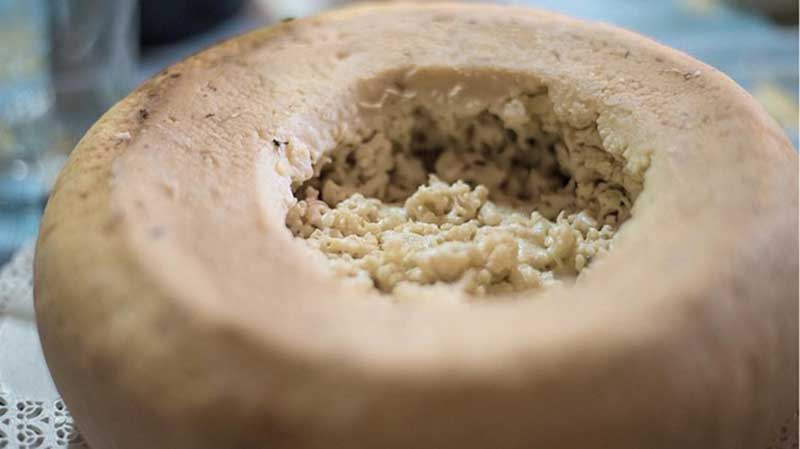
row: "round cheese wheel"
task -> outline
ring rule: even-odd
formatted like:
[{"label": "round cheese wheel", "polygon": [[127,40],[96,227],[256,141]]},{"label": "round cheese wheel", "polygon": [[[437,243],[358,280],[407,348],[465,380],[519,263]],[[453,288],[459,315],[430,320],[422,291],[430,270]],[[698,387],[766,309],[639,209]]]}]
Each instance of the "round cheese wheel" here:
[{"label": "round cheese wheel", "polygon": [[[520,7],[436,3],[361,6],[280,24],[232,39],[179,63],[145,83],[104,115],[78,144],[54,188],[42,221],[35,262],[35,301],[44,352],[58,388],[91,446],[99,448],[371,448],[726,449],[763,447],[798,403],[798,156],[783,133],[747,93],[720,72],[685,55],[624,30]],[[391,253],[389,234],[377,238],[369,226],[351,232],[333,219],[345,205],[355,210],[367,203],[411,221],[390,229],[401,242],[426,233],[468,229],[467,236],[444,248],[437,239]],[[423,198],[410,208],[411,195],[433,187],[478,192],[480,211],[461,196]],[[373,266],[353,255],[364,242],[372,237]],[[462,250],[474,261],[458,272],[456,253]],[[462,288],[467,273],[489,287]],[[478,176],[485,167],[498,167],[495,178]],[[349,235],[358,245],[333,251]],[[514,217],[532,221],[499,230]],[[481,180],[502,179],[482,193]],[[388,163],[369,162],[382,154],[391,156]],[[293,215],[306,228],[286,226]],[[528,231],[531,240],[507,239]],[[469,140],[469,149],[447,152]]]}]

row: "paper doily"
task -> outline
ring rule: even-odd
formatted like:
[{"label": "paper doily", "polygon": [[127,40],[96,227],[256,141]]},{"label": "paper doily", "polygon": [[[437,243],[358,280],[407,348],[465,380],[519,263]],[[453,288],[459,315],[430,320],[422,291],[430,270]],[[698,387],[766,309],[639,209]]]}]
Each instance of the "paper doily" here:
[{"label": "paper doily", "polygon": [[[22,248],[0,272],[0,449],[89,449],[87,444],[76,427],[64,403],[60,398],[53,384],[43,357],[35,324],[32,289],[34,243],[29,243]],[[778,436],[767,449],[798,449],[798,419],[796,414],[781,427]]]}]

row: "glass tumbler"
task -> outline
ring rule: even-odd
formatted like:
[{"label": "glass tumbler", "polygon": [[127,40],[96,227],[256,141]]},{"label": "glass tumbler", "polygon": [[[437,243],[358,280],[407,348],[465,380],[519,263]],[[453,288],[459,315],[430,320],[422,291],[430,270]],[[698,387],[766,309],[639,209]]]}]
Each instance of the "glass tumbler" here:
[{"label": "glass tumbler", "polygon": [[116,101],[129,91],[136,66],[137,0],[0,0],[0,263],[4,262],[21,243],[35,236],[43,206],[50,187],[66,155],[92,123]]}]

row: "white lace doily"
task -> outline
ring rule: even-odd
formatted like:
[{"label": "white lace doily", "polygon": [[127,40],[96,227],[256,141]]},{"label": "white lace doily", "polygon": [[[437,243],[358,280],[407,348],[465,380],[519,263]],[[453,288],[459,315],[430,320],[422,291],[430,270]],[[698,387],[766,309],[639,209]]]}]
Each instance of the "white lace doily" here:
[{"label": "white lace doily", "polygon": [[[7,265],[0,270],[0,449],[89,449],[75,425],[64,403],[60,398],[53,384],[43,357],[35,324],[32,290],[32,268],[34,245],[30,243],[23,247]],[[797,424],[797,414],[781,428],[778,436],[768,449],[798,449]]]},{"label": "white lace doily", "polygon": [[43,357],[35,324],[32,296],[32,266],[34,247],[30,242],[22,248],[0,272],[0,449],[84,449],[88,448],[74,424],[70,415],[53,384]]},{"label": "white lace doily", "polygon": [[33,243],[28,243],[0,272],[0,449],[71,449],[88,448],[73,422],[69,412],[58,394],[45,364],[39,342],[33,310]]}]

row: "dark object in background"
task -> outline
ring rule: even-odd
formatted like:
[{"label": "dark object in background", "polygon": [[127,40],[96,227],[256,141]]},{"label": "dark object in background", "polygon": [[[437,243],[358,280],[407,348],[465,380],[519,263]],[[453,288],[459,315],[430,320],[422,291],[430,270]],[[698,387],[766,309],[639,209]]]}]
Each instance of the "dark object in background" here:
[{"label": "dark object in background", "polygon": [[784,25],[798,25],[798,0],[733,0],[730,2],[735,5],[758,11],[763,14],[771,18],[777,22]]},{"label": "dark object in background", "polygon": [[153,46],[171,43],[190,36],[207,30],[236,14],[245,5],[245,0],[172,0],[168,1],[158,0],[141,0],[140,13],[140,41],[143,46]]}]

